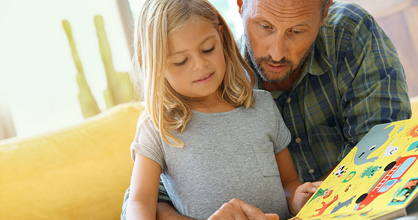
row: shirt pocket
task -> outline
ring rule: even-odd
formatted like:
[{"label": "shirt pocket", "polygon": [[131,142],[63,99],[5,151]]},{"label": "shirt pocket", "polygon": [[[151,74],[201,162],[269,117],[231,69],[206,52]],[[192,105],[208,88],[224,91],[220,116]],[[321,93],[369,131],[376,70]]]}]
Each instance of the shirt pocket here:
[{"label": "shirt pocket", "polygon": [[257,164],[261,172],[264,177],[268,177],[279,176],[279,172],[274,152],[273,143],[269,142],[271,143],[265,143],[261,145],[253,145],[253,148],[256,160],[257,160]]}]

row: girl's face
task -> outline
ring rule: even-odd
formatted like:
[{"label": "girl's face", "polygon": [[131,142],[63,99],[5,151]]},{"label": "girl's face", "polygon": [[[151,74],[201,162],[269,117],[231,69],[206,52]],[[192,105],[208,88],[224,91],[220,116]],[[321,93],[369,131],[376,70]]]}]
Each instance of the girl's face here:
[{"label": "girl's face", "polygon": [[172,34],[169,39],[169,53],[167,61],[167,68],[165,77],[176,92],[184,96],[201,99],[217,97],[217,91],[224,78],[226,66],[223,51],[222,42],[220,36],[222,29],[216,29],[212,23],[197,17],[192,17],[187,24],[177,31]]}]

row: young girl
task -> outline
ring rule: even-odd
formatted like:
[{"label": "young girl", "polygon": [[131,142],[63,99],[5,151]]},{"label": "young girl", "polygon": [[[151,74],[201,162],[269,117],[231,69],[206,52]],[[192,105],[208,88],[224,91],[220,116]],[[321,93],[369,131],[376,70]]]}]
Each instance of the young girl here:
[{"label": "young girl", "polygon": [[[175,207],[181,214],[196,219],[207,219],[223,205],[235,197],[260,209],[265,213],[278,213],[281,219],[289,218],[289,210],[295,215],[309,196],[300,200],[294,199],[295,190],[300,184],[287,147],[291,137],[271,96],[268,92],[253,89],[255,82],[251,70],[240,55],[230,30],[224,20],[214,7],[205,0],[146,0],[140,12],[135,39],[136,66],[143,77],[143,91],[146,110],[139,120],[136,136],[131,147],[134,164],[127,210],[127,219],[155,219],[160,176]],[[312,191],[299,186],[298,191],[311,195]]]}]

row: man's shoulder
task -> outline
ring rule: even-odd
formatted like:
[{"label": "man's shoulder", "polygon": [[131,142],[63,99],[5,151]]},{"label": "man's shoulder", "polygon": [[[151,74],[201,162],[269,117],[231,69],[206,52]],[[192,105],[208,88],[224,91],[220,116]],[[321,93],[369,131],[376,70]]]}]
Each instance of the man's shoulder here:
[{"label": "man's shoulder", "polygon": [[363,23],[366,20],[373,19],[369,12],[368,12],[363,8],[355,3],[343,1],[336,1],[330,6],[329,10],[328,15],[325,20],[325,26],[332,27],[338,26],[350,30],[355,30],[358,25]]}]

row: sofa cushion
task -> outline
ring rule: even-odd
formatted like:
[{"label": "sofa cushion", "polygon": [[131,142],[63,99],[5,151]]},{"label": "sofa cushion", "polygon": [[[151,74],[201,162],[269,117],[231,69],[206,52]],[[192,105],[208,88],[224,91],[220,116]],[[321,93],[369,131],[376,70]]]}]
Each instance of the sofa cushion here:
[{"label": "sofa cushion", "polygon": [[69,219],[101,219],[118,219],[121,212],[124,193],[129,186],[133,163],[130,154],[130,146],[135,134],[137,120],[144,106],[139,103],[133,102],[118,105],[96,116],[87,119],[82,123],[72,127],[27,138],[16,138],[0,141],[0,219],[16,220],[21,219],[58,219],[62,220]]},{"label": "sofa cushion", "polygon": [[417,118],[418,116],[418,96],[417,96],[410,98],[412,113],[412,114],[411,118]]}]

